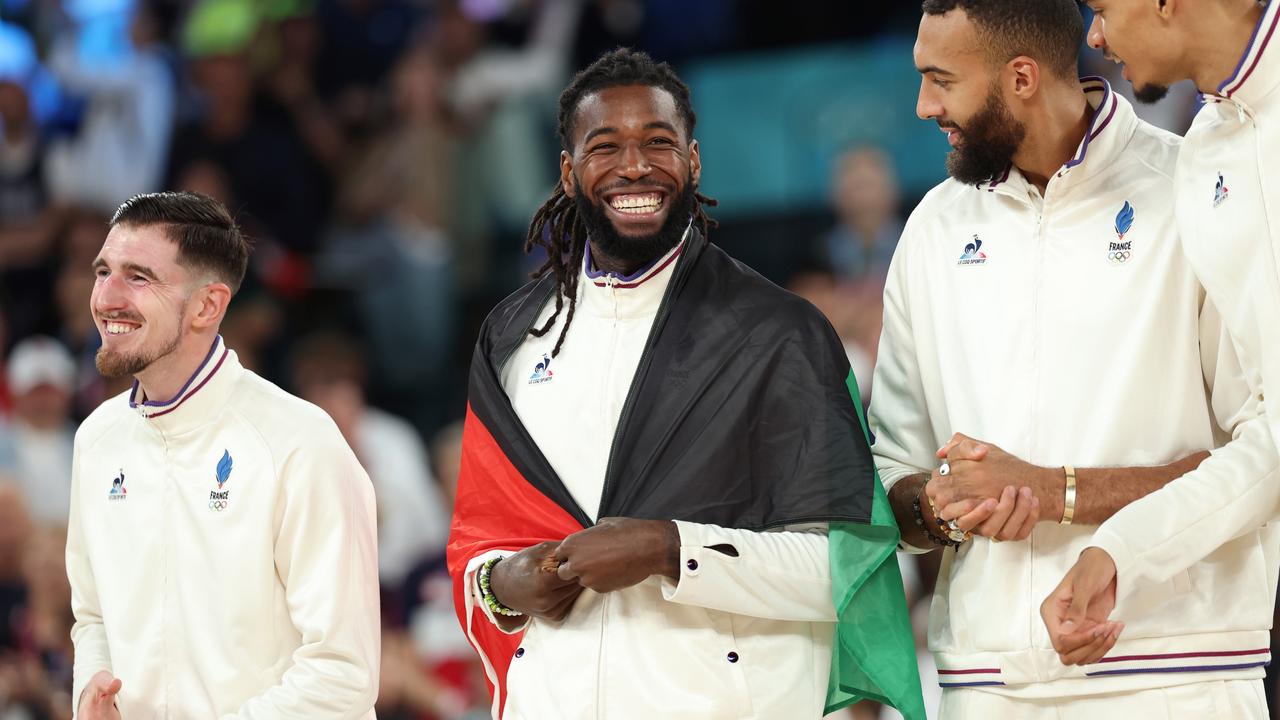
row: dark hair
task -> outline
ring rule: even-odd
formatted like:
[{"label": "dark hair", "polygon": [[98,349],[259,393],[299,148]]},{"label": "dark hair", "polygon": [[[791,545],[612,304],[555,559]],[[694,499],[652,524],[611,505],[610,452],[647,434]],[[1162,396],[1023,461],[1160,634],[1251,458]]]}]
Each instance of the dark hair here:
[{"label": "dark hair", "polygon": [[1002,63],[1020,55],[1025,55],[1043,62],[1061,77],[1073,78],[1077,70],[1079,47],[1085,31],[1082,13],[1077,0],[923,0],[922,9],[926,15],[941,15],[957,8],[963,10],[977,28],[988,49],[988,53]]},{"label": "dark hair", "polygon": [[205,195],[191,192],[161,192],[136,195],[120,205],[109,221],[110,228],[119,225],[138,227],[164,226],[167,237],[178,244],[178,260],[186,267],[212,273],[215,278],[229,286],[233,294],[237,292],[245,276],[252,244],[243,234],[228,210],[220,203]]},{"label": "dark hair", "polygon": [[[697,119],[692,107],[690,89],[667,63],[654,61],[647,53],[618,48],[603,55],[576,75],[559,98],[558,133],[565,151],[572,153],[573,122],[582,98],[605,89],[628,86],[660,87],[672,96],[685,127],[686,140],[691,140]],[[587,238],[587,229],[577,210],[574,200],[566,195],[558,182],[552,196],[536,213],[530,225],[525,247],[526,253],[540,247],[546,250],[547,261],[531,275],[537,279],[552,271],[557,277],[556,310],[542,327],[529,330],[534,337],[544,337],[554,325],[563,308],[565,296],[569,297],[569,306],[565,324],[552,352],[552,357],[557,356],[575,314],[579,273],[583,261]],[[695,192],[694,219],[705,236],[716,223],[704,213],[702,205],[715,207],[716,200]]]}]

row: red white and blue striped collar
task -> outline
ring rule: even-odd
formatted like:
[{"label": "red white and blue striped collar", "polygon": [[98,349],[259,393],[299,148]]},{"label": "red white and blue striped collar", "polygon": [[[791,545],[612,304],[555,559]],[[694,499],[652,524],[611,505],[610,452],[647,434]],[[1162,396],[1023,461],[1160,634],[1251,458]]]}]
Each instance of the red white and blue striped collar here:
[{"label": "red white and blue striped collar", "polygon": [[586,277],[597,287],[611,287],[619,289],[634,289],[655,277],[677,261],[687,242],[691,222],[680,241],[675,247],[662,256],[629,275],[623,276],[595,269],[592,260],[590,242],[584,251],[583,270]]},{"label": "red white and blue striped collar", "polygon": [[[1280,81],[1280,50],[1274,49],[1280,40],[1280,1],[1274,0],[1266,4],[1248,45],[1233,74],[1216,89],[1218,96],[1250,104],[1273,90]],[[1213,99],[1213,95],[1206,95],[1207,100]]]},{"label": "red white and blue striped collar", "polygon": [[145,398],[139,382],[135,380],[129,396],[129,406],[149,420],[158,422],[175,429],[189,419],[199,424],[201,419],[187,415],[200,415],[206,404],[202,401],[206,396],[215,401],[212,395],[222,395],[211,390],[210,386],[222,380],[230,381],[233,368],[239,368],[235,353],[226,347],[223,339],[219,334],[201,364],[175,396],[167,401],[158,401]]}]

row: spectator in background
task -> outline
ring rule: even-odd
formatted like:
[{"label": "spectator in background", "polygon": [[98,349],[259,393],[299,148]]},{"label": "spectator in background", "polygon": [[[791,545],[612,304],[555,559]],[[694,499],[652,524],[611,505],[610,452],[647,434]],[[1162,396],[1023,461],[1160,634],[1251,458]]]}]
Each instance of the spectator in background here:
[{"label": "spectator in background", "polygon": [[49,207],[45,191],[44,142],[33,108],[32,91],[40,70],[34,42],[24,29],[0,21],[0,295],[9,298],[10,323],[18,336],[37,331],[45,319],[42,303],[28,301],[42,296],[49,283],[47,263],[57,223],[56,213]]},{"label": "spectator in background", "polygon": [[383,588],[398,588],[413,567],[427,558],[444,554],[449,518],[432,475],[424,443],[410,424],[399,418],[365,404],[366,365],[358,342],[339,333],[325,330],[301,339],[295,344],[292,365],[293,384],[300,396],[324,409],[333,419],[367,471],[373,483],[377,505],[379,579]]},{"label": "spectator in background", "polygon": [[72,713],[70,687],[72,671],[72,647],[69,634],[74,620],[70,608],[70,589],[64,566],[65,531],[61,528],[44,528],[36,531],[27,539],[22,559],[22,572],[26,593],[26,602],[14,615],[16,652],[0,655],[0,708],[7,707],[15,715],[3,715],[5,719],[14,718],[37,720],[70,720]]},{"label": "spectator in background", "polygon": [[848,282],[871,282],[882,286],[903,225],[899,212],[900,190],[891,159],[881,150],[867,146],[848,151],[837,159],[833,175],[832,200],[838,223],[822,240],[820,254],[828,258],[831,266],[840,280]]},{"label": "spectator in background", "polygon": [[145,7],[132,0],[84,0],[64,4],[77,23],[74,29],[58,38],[49,56],[49,67],[65,92],[84,101],[83,119],[75,135],[52,141],[47,156],[50,190],[56,203],[80,205],[108,213],[131,195],[158,190],[164,178],[175,107],[175,79],[156,27]]},{"label": "spectator in background", "polygon": [[70,500],[71,462],[75,425],[70,418],[76,373],[74,362],[65,347],[53,338],[38,336],[25,339],[14,348],[7,367],[8,382],[13,399],[13,414],[8,427],[0,426],[0,432],[11,435],[16,457],[15,479],[25,497],[32,518],[40,524],[65,527]]},{"label": "spectator in background", "polygon": [[[223,173],[230,196],[244,205],[238,210],[265,226],[271,237],[287,252],[306,256],[316,248],[323,223],[328,214],[328,186],[323,170],[301,139],[288,112],[257,89],[250,56],[260,25],[259,8],[250,0],[201,0],[191,11],[183,31],[182,47],[189,59],[195,85],[206,103],[200,119],[177,128],[171,149],[169,179],[174,185],[195,161],[210,161]],[[273,250],[259,240],[260,252],[270,256]],[[292,268],[287,261],[279,267]]]},{"label": "spectator in background", "polygon": [[16,651],[18,647],[18,614],[28,598],[22,571],[22,558],[33,528],[22,491],[16,485],[0,483],[0,656]]}]

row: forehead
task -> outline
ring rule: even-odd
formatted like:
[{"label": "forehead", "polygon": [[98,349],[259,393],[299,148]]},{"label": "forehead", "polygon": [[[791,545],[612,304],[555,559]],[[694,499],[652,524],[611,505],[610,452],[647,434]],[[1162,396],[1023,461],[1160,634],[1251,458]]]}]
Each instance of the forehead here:
[{"label": "forehead", "polygon": [[575,148],[587,134],[600,128],[611,127],[619,131],[643,129],[653,123],[665,123],[674,126],[682,137],[685,131],[684,123],[673,96],[663,88],[641,85],[629,85],[603,89],[584,96],[579,102],[573,117],[573,139]]},{"label": "forehead", "polygon": [[985,62],[985,57],[976,26],[962,9],[957,8],[939,15],[923,14],[914,50],[914,58],[918,68],[933,67],[954,72],[959,68]]},{"label": "forehead", "polygon": [[110,229],[97,258],[109,265],[121,265],[128,263],[146,266],[158,272],[177,268],[177,244],[170,239],[161,225],[144,226],[118,225]]}]

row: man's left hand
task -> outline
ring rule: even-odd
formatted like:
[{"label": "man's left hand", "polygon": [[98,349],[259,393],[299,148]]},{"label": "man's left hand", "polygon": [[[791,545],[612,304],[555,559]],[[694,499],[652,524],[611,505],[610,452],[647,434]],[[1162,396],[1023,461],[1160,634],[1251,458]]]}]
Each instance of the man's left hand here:
[{"label": "man's left hand", "polygon": [[673,579],[678,578],[680,544],[678,530],[674,522],[659,520],[644,520],[628,518],[603,518],[594,526],[571,535],[560,543],[555,556],[560,563],[557,573],[564,580],[576,579],[580,585],[600,593],[612,592],[636,585],[653,575],[664,575]]},{"label": "man's left hand", "polygon": [[946,459],[950,473],[940,476],[936,470],[926,488],[928,496],[939,510],[939,517],[945,520],[959,517],[974,506],[988,499],[1001,500],[1006,488],[1029,488],[1037,501],[1039,517],[1052,517],[1053,508],[1060,505],[1061,490],[1055,494],[1052,490],[1056,482],[1060,487],[1064,481],[1061,471],[1032,465],[990,443],[980,441],[957,432],[937,453],[939,459]]},{"label": "man's left hand", "polygon": [[1057,587],[1043,602],[1040,611],[1052,643],[1064,665],[1084,665],[1098,662],[1114,647],[1124,626],[1122,622],[1108,619],[1116,604],[1116,567],[1110,555],[1100,548],[1090,547],[1084,550],[1075,564]]}]

